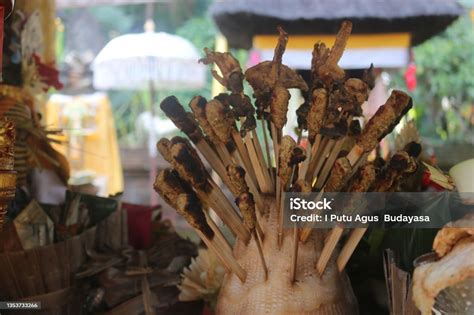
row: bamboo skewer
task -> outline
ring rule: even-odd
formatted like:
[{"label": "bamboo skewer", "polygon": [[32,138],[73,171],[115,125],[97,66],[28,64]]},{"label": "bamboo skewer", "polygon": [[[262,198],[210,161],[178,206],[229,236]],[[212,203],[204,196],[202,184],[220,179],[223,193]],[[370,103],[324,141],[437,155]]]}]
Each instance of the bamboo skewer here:
[{"label": "bamboo skewer", "polygon": [[261,165],[261,163],[257,155],[257,153],[253,144],[253,141],[250,134],[248,132],[245,138],[245,145],[247,149],[250,160],[250,164],[254,167],[252,169],[254,170],[258,184],[262,193],[270,193],[270,188],[266,179],[266,173],[264,169]]},{"label": "bamboo skewer", "polygon": [[175,170],[161,170],[157,176],[154,185],[155,191],[161,195],[166,202],[175,208],[178,213],[182,215],[185,219],[193,228],[199,236],[205,243],[211,251],[213,251],[227,269],[234,272],[243,283],[246,277],[246,273],[233,256],[229,245],[211,218],[206,215],[202,207],[202,200],[199,196],[195,194],[191,187],[181,178]]},{"label": "bamboo skewer", "polygon": [[207,172],[199,157],[190,144],[185,139],[177,138],[179,142],[173,143],[169,149],[169,156],[170,162],[182,178],[193,186],[203,202],[207,201],[223,221],[231,230],[237,236],[247,243],[250,237],[249,233],[243,224],[241,219],[237,213],[218,186],[212,179]]},{"label": "bamboo skewer", "polygon": [[[292,256],[291,281],[293,283],[295,282],[296,278],[298,256],[299,242],[299,234],[300,230],[295,222],[293,229],[293,245],[292,243],[293,249]],[[299,179],[293,184],[292,191],[296,192],[309,193],[311,192],[311,187],[308,182],[305,181],[301,179]]]},{"label": "bamboo skewer", "polygon": [[281,186],[280,185],[280,190],[278,202],[278,214],[279,212],[278,219],[278,244],[279,248],[281,248],[283,240],[283,234],[284,227],[283,229],[284,213],[284,208],[283,201],[285,197],[285,191],[289,188],[283,187],[282,188],[283,184],[280,179],[279,181]]},{"label": "bamboo skewer", "polygon": [[240,280],[243,284],[246,280],[247,274],[245,270],[244,270],[233,256],[231,252],[230,252],[221,244],[212,240],[208,238],[199,230],[195,230],[198,235],[203,241],[209,249],[211,249],[214,253],[221,261],[226,268],[230,271],[236,274],[236,275]]},{"label": "bamboo skewer", "polygon": [[[300,236],[299,238],[301,242],[305,243],[309,237],[311,233],[313,228],[313,224],[312,224],[308,227],[302,228],[300,232]],[[316,202],[321,200],[324,192],[324,189],[319,192],[314,201]]]},{"label": "bamboo skewer", "polygon": [[319,259],[317,263],[317,270],[320,275],[320,277],[323,273],[330,258],[332,253],[337,245],[338,241],[344,230],[344,228],[338,225],[339,226],[334,227],[327,238],[322,251]]},{"label": "bamboo skewer", "polygon": [[200,153],[202,154],[209,164],[210,165],[212,165],[216,172],[225,184],[226,182],[226,177],[225,166],[221,157],[218,156],[205,140],[201,140],[195,144]]},{"label": "bamboo skewer", "polygon": [[307,152],[306,155],[307,157],[300,167],[299,169],[298,176],[299,179],[304,179],[304,177],[307,172],[311,158],[312,154],[312,149],[314,146],[309,142],[308,141],[306,152]]},{"label": "bamboo skewer", "polygon": [[270,175],[270,170],[267,164],[263,155],[262,147],[259,140],[256,130],[254,130],[256,129],[252,130],[252,137],[254,146],[256,150],[257,156],[263,169],[266,182],[266,183],[269,188],[268,192],[265,193],[270,193],[274,191],[273,182]]},{"label": "bamboo skewer", "polygon": [[298,254],[298,250],[299,246],[298,247],[299,239],[299,231],[296,225],[296,223],[293,229],[293,248],[292,259],[291,278],[291,282],[294,283],[296,279],[297,263]]},{"label": "bamboo skewer", "polygon": [[278,243],[281,248],[282,240],[282,231],[283,227],[281,225],[282,218],[281,203],[283,187],[283,184],[279,175],[279,134],[273,122],[271,122],[271,127],[273,142],[275,159],[276,171],[275,177],[276,183],[276,208],[279,214],[278,219],[278,229],[277,233],[278,237]]},{"label": "bamboo skewer", "polygon": [[[245,171],[245,179],[250,191],[253,195],[256,203],[257,208],[262,214],[264,210],[264,204],[261,196],[256,185],[252,180],[244,167]],[[234,158],[237,162],[237,164],[244,166],[244,164],[240,156],[235,152],[234,153]]]},{"label": "bamboo skewer", "polygon": [[243,164],[242,164],[246,171],[249,175],[255,186],[257,185],[257,181],[256,176],[254,170],[250,161],[250,158],[240,135],[235,129],[232,133],[232,137],[237,148],[237,151],[240,157]]},{"label": "bamboo skewer", "polygon": [[328,153],[329,149],[328,142],[329,144],[330,139],[321,137],[321,141],[316,145],[312,147],[311,155],[311,159],[309,163],[305,178],[306,181],[311,182],[324,161]]},{"label": "bamboo skewer", "polygon": [[[412,155],[406,151],[398,151],[391,159],[386,167],[381,171],[381,175],[377,179],[372,187],[373,191],[382,192],[390,191],[397,186],[400,179],[405,174],[413,174],[417,168],[416,163],[413,157],[417,157],[419,153],[416,153]],[[367,228],[358,228],[353,231],[343,247],[344,251],[340,253],[338,258],[340,270],[342,270],[360,241]],[[391,164],[392,160],[397,161],[406,160],[407,166],[405,169],[401,170]],[[394,162],[395,165],[400,162]]]},{"label": "bamboo skewer", "polygon": [[307,174],[306,180],[309,181],[314,178],[318,176],[320,171],[326,160],[328,156],[328,155],[333,147],[335,142],[333,139],[329,139],[325,138],[321,144],[320,151],[321,153],[316,156],[314,160],[313,166],[312,170],[311,168]]},{"label": "bamboo skewer", "polygon": [[[370,185],[373,191],[382,192],[389,191],[394,185],[394,184],[404,173],[409,174],[416,171],[416,163],[411,160],[412,159],[407,152],[403,151],[403,153],[396,153],[394,157],[390,160],[389,165],[383,170],[387,173],[382,178],[378,178],[373,187],[371,182],[366,182],[367,187],[363,187],[361,191],[367,191]],[[364,231],[360,230],[349,240],[343,255],[340,259],[345,264],[349,260],[350,256],[355,249],[362,236]],[[392,168],[391,163],[392,159],[395,161],[404,159],[408,165],[407,168],[401,171],[396,167]],[[351,164],[358,165],[364,154],[358,158],[356,154],[349,154],[351,157]],[[323,251],[331,255],[334,248],[330,249],[330,243],[326,252],[326,244]],[[324,261],[321,264],[323,272],[325,267],[324,262],[325,257],[319,259]],[[357,145],[350,151],[360,151]],[[370,177],[364,173],[361,179]],[[375,181],[375,175],[372,175],[372,182]],[[400,162],[394,162],[395,165]]]},{"label": "bamboo skewer", "polygon": [[360,241],[365,233],[367,229],[366,227],[362,228],[356,228],[352,231],[342,249],[336,261],[339,272],[342,272],[357,246]]},{"label": "bamboo skewer", "polygon": [[261,242],[263,242],[265,238],[265,236],[261,227],[257,218],[255,225],[256,225],[256,229],[257,233],[260,238]]},{"label": "bamboo skewer", "polygon": [[261,243],[257,234],[256,229],[253,229],[252,232],[253,237],[256,243],[262,266],[263,267],[265,280],[269,279],[268,278],[268,270],[265,259],[264,257],[262,248]]},{"label": "bamboo skewer", "polygon": [[225,144],[222,143],[220,142],[215,144],[216,150],[222,161],[222,163],[224,167],[225,168],[229,162],[230,163],[232,161],[232,157],[225,145]]},{"label": "bamboo skewer", "polygon": [[203,211],[206,218],[206,220],[208,224],[213,231],[215,235],[217,241],[221,242],[221,243],[228,251],[232,251],[232,248],[229,243],[220,230],[208,211]]},{"label": "bamboo skewer", "polygon": [[[212,179],[210,181],[213,188],[211,191],[210,196],[213,197],[213,201],[218,201],[218,202],[213,209],[224,221],[225,216],[229,216],[231,218],[227,218],[232,225],[236,226],[239,232],[237,235],[241,238],[244,243],[248,243],[249,238],[250,238],[249,234],[244,232],[244,226],[241,221],[239,216],[229,201],[221,190]],[[225,210],[227,214],[221,210],[217,210],[218,207]]]},{"label": "bamboo skewer", "polygon": [[267,129],[265,125],[265,120],[263,119],[262,118],[261,123],[262,130],[264,137],[265,149],[266,153],[268,170],[272,183],[272,189],[274,192],[275,186],[275,178],[272,166],[272,162],[269,144]]},{"label": "bamboo skewer", "polygon": [[[295,173],[296,165],[301,162],[306,158],[304,149],[297,144],[294,139],[289,136],[284,136],[281,141],[279,152],[279,169],[278,174],[280,185],[279,199],[277,199],[278,204],[278,243],[280,247],[283,239],[284,207],[283,201],[285,197],[285,192],[288,191],[292,183],[292,179]],[[310,191],[311,189],[305,185],[305,189]]]},{"label": "bamboo skewer", "polygon": [[264,271],[265,281],[268,277],[268,269],[264,257],[262,248],[256,231],[257,219],[254,200],[252,193],[244,192],[236,199],[236,203],[241,211],[246,226],[251,232],[256,243],[262,265]]},{"label": "bamboo skewer", "polygon": [[330,171],[332,169],[333,165],[339,154],[346,139],[345,137],[342,138],[338,140],[337,140],[328,157],[317,179],[316,184],[315,186],[316,190],[320,190],[323,186],[326,181]]},{"label": "bamboo skewer", "polygon": [[[273,145],[274,153],[274,157],[276,168],[276,177],[278,177],[279,159],[279,142],[280,144],[279,134],[273,122],[271,122],[271,129]],[[278,181],[277,178],[276,181]]]}]

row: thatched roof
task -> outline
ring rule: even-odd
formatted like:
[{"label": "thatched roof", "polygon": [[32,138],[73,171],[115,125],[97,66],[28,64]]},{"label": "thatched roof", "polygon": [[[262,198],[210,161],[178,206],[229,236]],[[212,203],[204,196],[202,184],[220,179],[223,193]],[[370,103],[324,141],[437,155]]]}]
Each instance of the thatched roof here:
[{"label": "thatched roof", "polygon": [[231,47],[250,48],[253,35],[258,34],[275,34],[277,25],[282,25],[289,34],[327,34],[336,33],[342,20],[348,19],[353,22],[353,33],[412,32],[412,44],[416,45],[445,29],[451,23],[462,13],[462,7],[454,0],[222,0],[214,3],[211,8],[211,13],[220,30],[227,38]]}]

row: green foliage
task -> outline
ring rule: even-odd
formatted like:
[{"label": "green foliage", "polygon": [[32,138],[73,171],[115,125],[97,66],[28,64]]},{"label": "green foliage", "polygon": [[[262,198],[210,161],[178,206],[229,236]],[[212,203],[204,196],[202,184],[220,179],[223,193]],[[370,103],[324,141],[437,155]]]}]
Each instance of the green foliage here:
[{"label": "green foliage", "polygon": [[[175,31],[177,35],[187,39],[202,53],[203,49],[206,48],[214,49],[215,45],[215,39],[217,31],[212,21],[209,16],[198,16],[187,21]],[[173,93],[182,103],[186,107],[193,96],[200,95],[208,99],[211,97],[211,83],[212,79],[210,69],[210,67],[206,74],[206,83],[205,87],[199,90],[189,91],[177,91]]]},{"label": "green foliage", "polygon": [[99,6],[97,7],[93,7],[89,10],[99,22],[105,30],[109,32],[120,33],[125,33],[129,32],[131,28],[135,21],[136,16],[128,14],[125,9],[119,6]]},{"label": "green foliage", "polygon": [[[472,141],[473,135],[470,121],[471,109],[474,104],[474,49],[474,26],[470,17],[465,15],[451,25],[445,32],[414,48],[414,56],[417,68],[417,75],[418,85],[413,94],[415,109],[414,115],[422,136],[431,137],[439,137],[443,140],[448,140],[456,142]],[[395,76],[394,85],[403,86],[403,75],[400,73]]]},{"label": "green foliage", "polygon": [[191,41],[198,49],[202,51],[206,47],[213,49],[215,44],[215,38],[217,31],[213,23],[209,17],[204,16],[202,17],[196,17],[191,19],[184,23],[181,27],[176,30],[176,34]]}]

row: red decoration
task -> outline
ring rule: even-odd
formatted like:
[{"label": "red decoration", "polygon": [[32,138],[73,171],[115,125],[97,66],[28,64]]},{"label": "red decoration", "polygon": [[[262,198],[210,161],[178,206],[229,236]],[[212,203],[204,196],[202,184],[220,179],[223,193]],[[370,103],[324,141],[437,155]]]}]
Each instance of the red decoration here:
[{"label": "red decoration", "polygon": [[158,206],[148,206],[124,203],[123,202],[122,207],[127,211],[128,231],[128,236],[129,244],[136,249],[145,249],[151,246],[152,242],[152,211],[160,207]]},{"label": "red decoration", "polygon": [[58,90],[62,88],[63,86],[59,81],[59,71],[53,66],[46,64],[42,62],[40,57],[36,54],[33,54],[33,58],[38,70],[38,72],[41,78],[41,81],[48,85],[48,88],[53,87]]},{"label": "red decoration", "polygon": [[4,15],[2,18],[3,21],[3,18],[8,18],[8,16],[12,13],[14,4],[14,1],[12,0],[0,0],[0,7],[4,9]]},{"label": "red decoration", "polygon": [[406,85],[408,90],[411,91],[415,90],[416,86],[417,86],[416,71],[416,66],[414,62],[410,62],[410,63],[407,68],[404,76],[405,78]]},{"label": "red decoration", "polygon": [[431,180],[431,175],[429,171],[425,170],[423,174],[422,181],[422,185],[425,189],[429,188],[433,189],[437,191],[443,191],[446,189]]}]

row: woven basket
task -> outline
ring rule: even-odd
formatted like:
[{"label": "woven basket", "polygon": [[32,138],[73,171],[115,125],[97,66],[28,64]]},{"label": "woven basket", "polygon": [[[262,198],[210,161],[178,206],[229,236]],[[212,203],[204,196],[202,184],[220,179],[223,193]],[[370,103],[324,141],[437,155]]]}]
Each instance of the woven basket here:
[{"label": "woven basket", "polygon": [[2,300],[16,301],[20,300],[31,301],[44,301],[42,308],[45,314],[75,314],[70,312],[79,308],[74,307],[76,300],[81,298],[72,293],[75,287],[74,277],[82,265],[87,261],[87,250],[97,250],[104,247],[113,248],[118,248],[126,243],[126,238],[122,238],[123,224],[119,223],[123,216],[121,211],[115,211],[105,219],[95,226],[88,229],[79,235],[58,243],[27,250],[0,253],[0,296]]}]

